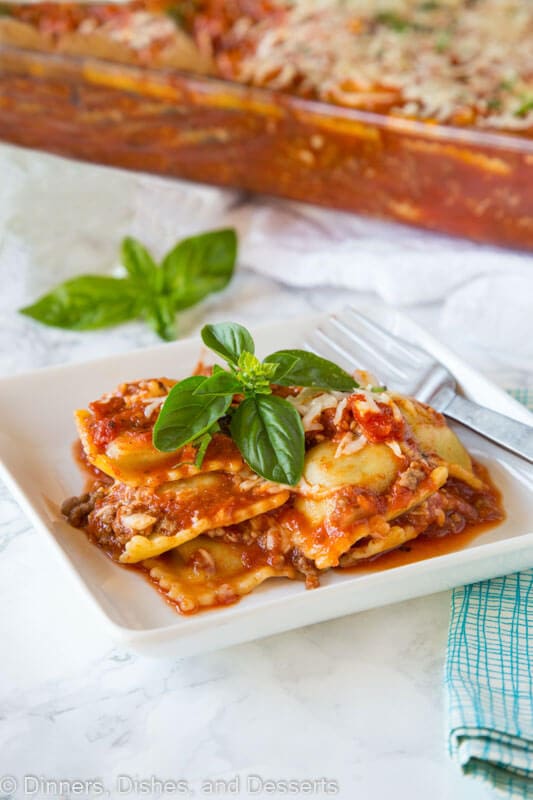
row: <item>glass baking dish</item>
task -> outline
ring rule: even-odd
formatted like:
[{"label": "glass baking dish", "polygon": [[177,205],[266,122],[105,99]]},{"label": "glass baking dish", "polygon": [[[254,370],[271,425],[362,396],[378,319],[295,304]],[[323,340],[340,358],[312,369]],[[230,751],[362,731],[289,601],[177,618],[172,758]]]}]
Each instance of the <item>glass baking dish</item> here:
[{"label": "glass baking dish", "polygon": [[13,46],[0,41],[0,140],[89,161],[280,196],[388,219],[493,244],[533,250],[533,140],[524,137],[419,122],[312,101],[283,93],[165,69],[150,69],[89,57],[52,54]]}]

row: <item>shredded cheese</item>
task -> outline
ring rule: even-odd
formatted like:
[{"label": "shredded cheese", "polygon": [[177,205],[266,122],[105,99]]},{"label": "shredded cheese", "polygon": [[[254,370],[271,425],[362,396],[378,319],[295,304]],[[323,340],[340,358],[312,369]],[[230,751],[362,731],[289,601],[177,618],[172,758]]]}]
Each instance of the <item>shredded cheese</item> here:
[{"label": "shredded cheese", "polygon": [[335,420],[338,412],[338,404],[344,402],[344,408],[349,394],[340,392],[325,392],[314,389],[305,388],[296,396],[289,396],[286,398],[297,410],[302,417],[302,423],[305,431],[308,432],[322,430],[322,425],[317,421],[323,411],[330,408],[337,408]]},{"label": "shredded cheese", "polygon": [[163,404],[166,399],[166,396],[163,396],[152,399],[153,398],[147,398],[142,402],[146,402],[147,404],[144,410],[145,417],[149,419],[152,415],[156,409],[157,409]]},{"label": "shredded cheese", "polygon": [[400,445],[397,441],[393,440],[389,440],[391,441],[385,441],[385,443],[393,452],[397,457],[401,458],[402,456],[402,451]]},{"label": "shredded cheese", "polygon": [[334,418],[334,422],[335,426],[339,425],[342,419],[343,414],[347,404],[348,398],[343,398],[338,404]]},{"label": "shredded cheese", "polygon": [[433,4],[413,0],[278,0],[273,12],[244,26],[238,22],[229,34],[231,45],[239,54],[238,58],[228,59],[222,50],[218,63],[227,76],[248,83],[297,92],[338,104],[434,121],[493,128],[526,129],[533,125],[533,4],[528,0],[439,0]]},{"label": "shredded cheese", "polygon": [[352,433],[347,432],[340,441],[334,456],[336,458],[342,455],[355,453],[360,450],[368,443],[366,437],[362,434],[355,438]]}]

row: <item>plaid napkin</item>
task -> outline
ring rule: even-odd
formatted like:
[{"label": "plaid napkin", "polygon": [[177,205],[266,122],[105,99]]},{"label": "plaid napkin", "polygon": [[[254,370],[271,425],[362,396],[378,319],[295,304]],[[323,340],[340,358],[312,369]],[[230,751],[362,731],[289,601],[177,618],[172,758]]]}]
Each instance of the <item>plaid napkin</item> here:
[{"label": "plaid napkin", "polygon": [[[448,697],[449,746],[452,757],[459,762],[464,774],[479,778],[492,786],[497,796],[508,798],[533,798],[533,569],[523,572],[459,588],[453,591],[446,668],[446,686]],[[530,408],[533,404],[533,392],[526,389],[510,392]]]}]

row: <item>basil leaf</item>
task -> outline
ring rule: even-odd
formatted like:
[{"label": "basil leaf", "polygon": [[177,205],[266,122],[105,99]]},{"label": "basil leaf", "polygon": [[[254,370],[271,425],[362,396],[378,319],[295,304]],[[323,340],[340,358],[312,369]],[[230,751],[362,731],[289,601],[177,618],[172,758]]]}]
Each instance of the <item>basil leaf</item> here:
[{"label": "basil leaf", "polygon": [[242,391],[242,385],[233,374],[222,370],[216,372],[205,380],[194,393],[199,396],[212,395],[225,396],[229,394],[233,395]]},{"label": "basil leaf", "polygon": [[121,252],[122,262],[132,280],[144,289],[156,291],[160,288],[158,284],[161,273],[157,265],[148,251],[142,244],[132,237],[127,237],[122,241]]},{"label": "basil leaf", "polygon": [[202,435],[196,443],[198,445],[198,449],[195,457],[194,466],[199,469],[201,468],[207,449],[213,437],[210,432],[206,432],[206,433]]},{"label": "basil leaf", "polygon": [[176,331],[175,312],[171,298],[163,296],[156,296],[151,299],[147,299],[144,314],[146,320],[159,337],[166,341],[173,341],[176,337]]},{"label": "basil leaf", "polygon": [[153,445],[162,452],[171,452],[180,448],[205,433],[220,417],[225,415],[233,399],[233,395],[220,396],[214,395],[202,396],[194,395],[200,385],[207,380],[206,376],[192,376],[181,381],[173,387],[163,405],[153,430]]},{"label": "basil leaf", "polygon": [[272,381],[279,383],[279,381],[283,376],[288,374],[293,371],[299,361],[299,357],[291,355],[287,352],[283,352],[283,357],[281,357],[275,361],[268,361],[275,356],[281,355],[276,353],[264,360],[264,364],[270,364],[273,370],[271,377]]},{"label": "basil leaf", "polygon": [[31,305],[20,309],[21,313],[47,325],[79,331],[96,329],[118,324],[136,318],[140,314],[142,307],[142,299],[133,283],[129,280],[110,277],[85,275],[66,281]]},{"label": "basil leaf", "polygon": [[247,394],[271,394],[271,377],[277,369],[277,365],[273,364],[263,363],[252,353],[245,351],[240,354],[237,365],[237,372],[238,378]]},{"label": "basil leaf", "polygon": [[253,338],[246,328],[239,324],[229,322],[227,323],[219,323],[204,326],[201,332],[201,336],[204,344],[233,366],[236,367],[240,356],[245,351],[253,354],[255,349]]},{"label": "basil leaf", "polygon": [[164,291],[173,298],[175,310],[180,310],[194,305],[210,293],[222,290],[229,282],[233,274],[237,252],[237,238],[234,229],[223,229],[184,239],[165,256],[161,266]]},{"label": "basil leaf", "polygon": [[347,392],[357,388],[358,384],[347,372],[332,362],[307,351],[294,349],[278,351],[267,357],[264,361],[277,364],[278,368],[272,378],[273,382],[286,386],[301,386]]},{"label": "basil leaf", "polygon": [[269,480],[288,485],[296,485],[302,475],[305,451],[304,430],[300,416],[294,407],[284,399],[273,395],[259,395],[246,399],[239,405],[232,418],[230,428],[232,437],[246,462],[256,473]]}]

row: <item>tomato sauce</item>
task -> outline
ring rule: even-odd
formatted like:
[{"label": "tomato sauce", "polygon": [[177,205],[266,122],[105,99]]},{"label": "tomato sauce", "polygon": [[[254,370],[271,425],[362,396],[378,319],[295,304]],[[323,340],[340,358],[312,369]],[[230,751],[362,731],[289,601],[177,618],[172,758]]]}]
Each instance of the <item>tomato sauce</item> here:
[{"label": "tomato sauce", "polygon": [[345,572],[370,573],[394,568],[459,551],[466,547],[479,537],[499,524],[501,520],[468,525],[459,533],[446,533],[441,536],[429,536],[422,534],[398,548],[346,568],[336,568],[337,571]]},{"label": "tomato sauce", "polygon": [[79,468],[85,480],[84,485],[84,492],[91,492],[94,487],[95,483],[102,483],[108,485],[113,484],[113,479],[111,478],[89,462],[83,448],[81,441],[78,439],[72,444],[72,452],[74,460]]},{"label": "tomato sauce", "polygon": [[368,410],[362,411],[356,401],[361,401],[365,402],[365,398],[363,394],[354,393],[350,399],[350,405],[353,415],[360,425],[367,440],[374,443],[378,443],[390,440],[402,440],[404,437],[404,423],[402,419],[397,419],[394,415],[392,407],[386,404],[378,402],[376,404],[379,409],[378,413]]},{"label": "tomato sauce", "polygon": [[474,463],[474,471],[483,481],[487,489],[478,491],[461,482],[450,478],[447,485],[455,495],[463,499],[470,508],[456,518],[454,510],[447,514],[442,526],[438,527],[434,523],[428,526],[427,531],[395,549],[378,555],[373,558],[364,560],[350,567],[340,568],[344,571],[374,572],[393,568],[458,551],[466,547],[477,538],[498,525],[505,519],[501,493],[491,480],[488,470],[482,464]]}]

